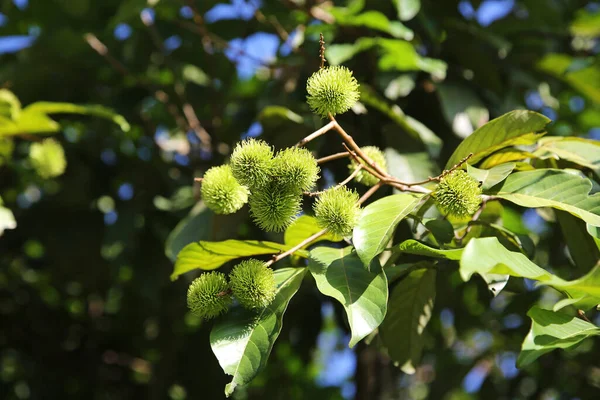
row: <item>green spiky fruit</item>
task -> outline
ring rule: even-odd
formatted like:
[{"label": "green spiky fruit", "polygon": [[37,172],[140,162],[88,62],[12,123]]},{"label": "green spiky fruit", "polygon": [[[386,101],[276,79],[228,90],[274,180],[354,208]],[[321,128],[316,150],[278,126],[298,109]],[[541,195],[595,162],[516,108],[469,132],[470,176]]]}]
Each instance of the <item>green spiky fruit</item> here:
[{"label": "green spiky fruit", "polygon": [[41,177],[46,179],[56,177],[62,175],[66,169],[67,163],[65,156],[64,150],[60,143],[53,139],[46,139],[40,142],[32,143],[30,148],[29,159],[37,174]]},{"label": "green spiky fruit", "polygon": [[234,296],[243,307],[250,309],[263,308],[269,305],[273,300],[276,294],[276,285],[273,270],[267,267],[262,261],[251,259],[242,262],[233,268],[229,276],[231,288]]},{"label": "green spiky fruit", "polygon": [[442,178],[432,194],[432,196],[441,210],[447,214],[462,218],[467,217],[475,213],[481,204],[481,198],[482,190],[478,181],[463,170],[455,170]]},{"label": "green spiky fruit", "polygon": [[[387,173],[387,164],[386,159],[384,154],[378,147],[374,146],[365,146],[360,149],[383,170]],[[355,181],[363,184],[369,186],[373,186],[379,182],[380,180],[367,171],[363,169],[355,176]],[[348,167],[348,168],[351,173],[355,170],[358,164],[353,157]],[[361,158],[361,162],[364,166],[366,164]]]},{"label": "green spiky fruit", "polygon": [[358,203],[359,197],[356,192],[343,186],[327,190],[318,197],[314,205],[314,210],[316,219],[319,226],[328,230],[338,236],[347,236],[351,234],[360,217],[361,209]]},{"label": "green spiky fruit", "polygon": [[208,170],[203,177],[201,190],[204,203],[217,214],[230,214],[236,212],[246,204],[248,200],[249,191],[246,187],[241,185],[234,177],[230,165],[224,165],[213,167]]},{"label": "green spiky fruit", "polygon": [[274,182],[253,193],[249,201],[250,211],[256,224],[262,229],[269,232],[273,231],[276,232],[282,231],[290,225],[295,219],[301,208],[302,195],[298,193],[284,190]]},{"label": "green spiky fruit", "polygon": [[353,76],[352,72],[343,66],[332,66],[323,68],[313,74],[307,81],[307,102],[312,111],[318,115],[325,118],[330,114],[334,115],[343,113],[347,111],[357,102],[360,97],[358,82]]},{"label": "green spiky fruit", "polygon": [[311,190],[314,186],[319,176],[320,169],[315,158],[310,151],[304,148],[293,147],[278,152],[274,160],[273,167],[273,173],[277,181],[285,190],[302,192]]},{"label": "green spiky fruit", "polygon": [[217,272],[211,272],[203,274],[192,282],[188,288],[187,297],[187,303],[190,310],[196,315],[204,319],[212,319],[227,311],[232,301],[231,290],[224,274]]},{"label": "green spiky fruit", "polygon": [[270,181],[273,162],[273,151],[272,147],[262,140],[248,139],[237,144],[231,156],[230,163],[234,177],[243,185],[247,186],[252,191],[259,189],[264,186]]}]

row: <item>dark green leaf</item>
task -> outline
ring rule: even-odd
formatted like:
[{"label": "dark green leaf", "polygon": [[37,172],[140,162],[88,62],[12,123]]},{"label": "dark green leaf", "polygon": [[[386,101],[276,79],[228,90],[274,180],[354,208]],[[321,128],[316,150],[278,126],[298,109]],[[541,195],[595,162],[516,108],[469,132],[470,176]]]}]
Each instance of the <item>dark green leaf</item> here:
[{"label": "dark green leaf", "polygon": [[420,269],[410,273],[397,284],[392,291],[389,303],[389,311],[380,329],[381,338],[388,351],[390,358],[406,373],[411,374],[415,372],[415,368],[421,357],[423,345],[423,338],[424,330],[431,317],[434,304],[436,291],[435,289],[436,273],[435,269]]},{"label": "dark green leaf", "polygon": [[401,243],[397,246],[393,248],[393,251],[403,252],[403,253],[419,255],[428,257],[441,258],[452,260],[460,260],[464,249],[455,249],[445,250],[433,248],[426,245],[413,239],[409,239]]},{"label": "dark green leaf", "polygon": [[600,250],[596,244],[595,239],[586,231],[586,224],[582,221],[571,215],[566,212],[557,210],[555,214],[562,231],[564,239],[567,244],[572,259],[581,271],[589,271],[600,259]]},{"label": "dark green leaf", "polygon": [[426,222],[425,226],[432,234],[438,243],[441,244],[450,243],[454,238],[454,229],[451,223],[444,219],[434,219]]}]

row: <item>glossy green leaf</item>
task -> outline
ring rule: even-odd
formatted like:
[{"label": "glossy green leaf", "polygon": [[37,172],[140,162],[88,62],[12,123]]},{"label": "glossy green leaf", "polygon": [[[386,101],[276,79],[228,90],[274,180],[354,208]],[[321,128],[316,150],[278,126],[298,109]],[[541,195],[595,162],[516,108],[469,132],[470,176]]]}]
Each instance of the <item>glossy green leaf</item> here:
[{"label": "glossy green leaf", "polygon": [[415,240],[408,239],[393,248],[393,252],[399,252],[429,257],[440,258],[451,260],[460,260],[463,252],[463,248],[445,250],[433,248]]},{"label": "glossy green leaf", "polygon": [[553,169],[539,169],[530,171],[518,172],[511,175],[496,189],[494,195],[524,207],[536,208],[541,207],[550,207],[566,211],[582,219],[593,226],[600,226],[600,194],[589,195],[593,184],[587,179],[564,171]]},{"label": "glossy green leaf", "polygon": [[510,173],[514,170],[516,164],[511,162],[495,166],[490,169],[481,169],[474,167],[470,165],[467,165],[467,172],[474,178],[481,182],[482,182],[482,189],[485,190],[489,189],[506,179]]},{"label": "glossy green leaf", "polygon": [[24,108],[23,112],[29,112],[37,114],[76,114],[93,116],[107,119],[118,125],[122,130],[126,132],[130,130],[130,126],[124,117],[105,107],[97,105],[80,105],[68,103],[40,102],[36,102]]},{"label": "glossy green leaf", "polygon": [[516,150],[512,148],[507,148],[494,153],[482,161],[479,167],[485,169],[489,169],[499,165],[511,162],[517,161],[523,161],[528,159],[532,159],[536,158],[532,153],[520,150]]},{"label": "glossy green leaf", "polygon": [[403,21],[408,21],[415,17],[419,11],[421,6],[421,0],[394,0],[393,2],[396,8],[399,19]]},{"label": "glossy green leaf", "polygon": [[411,374],[415,372],[415,368],[420,360],[424,342],[423,337],[425,328],[431,318],[436,294],[435,285],[437,272],[433,269],[420,269],[410,273],[397,284],[392,291],[389,303],[389,311],[379,330],[383,342],[391,359],[406,373]]},{"label": "glossy green leaf", "polygon": [[534,153],[535,156],[542,159],[551,158],[551,157],[566,160],[591,169],[597,173],[595,174],[600,174],[600,142],[588,139],[572,137],[548,137],[540,140],[538,149]]},{"label": "glossy green leaf", "polygon": [[569,349],[589,337],[600,335],[600,328],[590,323],[571,315],[545,310],[535,306],[529,310],[528,315],[532,320],[531,328],[522,345],[522,348],[517,360],[517,366],[522,367],[534,361],[539,357],[555,349]]},{"label": "glossy green leaf", "polygon": [[404,193],[385,197],[370,204],[363,209],[359,222],[353,232],[353,243],[356,248],[358,255],[365,265],[369,265],[372,259],[383,251],[392,237],[397,226],[417,205],[423,196]]},{"label": "glossy green leaf", "polygon": [[306,268],[283,268],[275,271],[275,278],[277,286],[276,297],[270,305],[262,310],[254,311],[248,310],[238,307],[219,319],[212,329],[210,336],[211,347],[224,372],[232,376],[232,381],[225,387],[225,393],[228,398],[237,386],[249,383],[265,366],[275,341],[281,332],[282,324],[282,319],[290,300],[298,290],[306,272]]},{"label": "glossy green leaf", "polygon": [[350,247],[339,249],[324,247],[317,247],[310,252],[309,267],[320,292],[337,300],[343,305],[346,312],[351,330],[351,339],[348,346],[352,347],[376,329],[382,322],[387,311],[388,289],[386,276],[376,259],[372,262],[371,271],[364,268],[363,264]]},{"label": "glossy green leaf", "polygon": [[[290,246],[294,246],[311,236],[321,231],[322,229],[317,223],[314,217],[306,215],[302,215],[293,222],[286,230],[284,236],[284,243]],[[306,245],[306,247],[311,245],[320,241],[327,241],[338,242],[343,240],[343,237],[338,237],[329,232]]]},{"label": "glossy green leaf", "polygon": [[[251,240],[244,241],[240,240],[224,240],[226,241],[214,242],[202,241],[189,244],[182,249],[177,256],[173,272],[171,276],[172,281],[180,275],[193,269],[212,270],[218,268],[227,262],[239,258],[259,255],[272,254],[276,254],[290,249],[292,246],[272,242]],[[305,254],[300,251],[295,254]]]},{"label": "glossy green leaf", "polygon": [[471,153],[474,155],[469,159],[469,163],[474,164],[481,160],[492,153],[507,147],[517,145],[525,145],[535,143],[540,136],[544,134],[545,127],[551,121],[547,117],[532,111],[520,110],[516,110],[503,115],[489,122],[478,129],[458,146],[446,164],[446,169],[449,169]]},{"label": "glossy green leaf", "polygon": [[454,229],[452,225],[448,220],[444,219],[433,219],[425,222],[425,226],[431,233],[434,237],[436,241],[440,244],[450,243],[454,238]]}]

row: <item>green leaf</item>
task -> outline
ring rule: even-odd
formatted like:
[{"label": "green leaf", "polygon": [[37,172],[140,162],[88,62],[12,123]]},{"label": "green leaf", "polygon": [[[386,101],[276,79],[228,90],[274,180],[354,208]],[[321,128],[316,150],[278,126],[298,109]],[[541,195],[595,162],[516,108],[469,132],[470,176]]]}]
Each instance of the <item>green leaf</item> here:
[{"label": "green leaf", "polygon": [[545,134],[544,130],[550,119],[536,112],[523,110],[516,110],[503,115],[493,120],[479,128],[463,141],[456,149],[446,164],[446,169],[449,169],[471,153],[474,155],[469,159],[469,163],[474,164],[485,157],[508,146],[534,144],[540,136]]},{"label": "green leaf", "polygon": [[263,108],[258,117],[260,123],[263,124],[273,126],[287,124],[291,122],[297,124],[303,124],[303,118],[297,114],[285,107],[272,105],[267,107]]},{"label": "green leaf", "polygon": [[402,110],[396,105],[391,104],[376,93],[372,88],[365,84],[361,84],[360,88],[361,96],[360,100],[365,104],[376,109],[387,116],[413,138],[424,144],[428,152],[433,158],[438,158],[443,144],[442,140],[424,125],[418,121],[404,114]]},{"label": "green leaf", "polygon": [[593,226],[600,226],[600,193],[589,196],[592,186],[591,180],[564,171],[552,169],[539,169],[530,171],[518,172],[511,175],[496,189],[495,196],[502,198],[524,207],[536,208],[541,207],[550,207],[566,211],[582,219]]},{"label": "green leaf", "polygon": [[105,107],[97,105],[79,105],[68,103],[40,102],[36,102],[24,108],[23,113],[29,112],[37,114],[76,114],[93,116],[107,119],[118,125],[122,130],[126,132],[130,130],[130,126],[124,117]]},{"label": "green leaf", "polygon": [[27,133],[52,133],[60,131],[60,125],[55,121],[51,119],[46,115],[42,113],[33,112],[30,110],[24,110],[19,113],[17,119],[13,121],[0,121],[0,136],[17,135]]},{"label": "green leaf", "polygon": [[421,357],[424,342],[423,338],[424,330],[431,317],[435,299],[436,270],[432,269],[420,269],[410,273],[397,284],[392,291],[389,303],[389,311],[379,330],[384,344],[388,351],[390,357],[405,373],[412,374]]},{"label": "green leaf", "polygon": [[409,239],[401,243],[397,246],[393,248],[393,252],[401,252],[409,254],[419,255],[428,257],[441,258],[451,260],[460,260],[463,252],[463,248],[445,250],[433,248],[415,240]]},{"label": "green leaf", "polygon": [[514,170],[516,164],[511,162],[512,163],[507,163],[496,166],[490,169],[479,169],[467,164],[467,172],[474,178],[481,182],[482,182],[482,189],[486,190],[491,188],[502,181],[507,178],[510,173]]},{"label": "green leaf", "polygon": [[419,11],[421,6],[420,0],[393,0],[395,6],[398,14],[398,18],[403,21],[408,21],[415,17]]},{"label": "green leaf", "polygon": [[600,143],[594,140],[572,137],[548,137],[540,140],[538,149],[533,154],[537,157],[542,159],[553,158],[563,159],[591,169],[600,176]]},{"label": "green leaf", "polygon": [[165,253],[168,258],[175,261],[180,251],[188,244],[204,239],[210,239],[209,235],[213,223],[214,213],[205,206],[203,202],[199,202],[193,207],[188,216],[179,222],[175,228],[168,236],[165,245]]},{"label": "green leaf", "polygon": [[534,305],[529,311],[528,315],[532,320],[532,326],[523,343],[522,348],[517,360],[517,367],[520,368],[536,360],[538,357],[555,349],[569,349],[576,345],[588,337],[600,335],[600,328],[590,323],[569,315],[542,309]]},{"label": "green leaf", "polygon": [[182,78],[187,81],[195,84],[201,86],[208,86],[211,82],[210,78],[203,70],[196,66],[191,64],[186,64],[182,69]]},{"label": "green leaf", "polygon": [[21,104],[17,97],[10,91],[6,89],[0,89],[0,116],[10,120],[17,119],[21,110]]},{"label": "green leaf", "polygon": [[337,9],[332,9],[332,13],[336,17],[336,21],[339,25],[346,26],[361,26],[387,33],[394,37],[401,39],[410,40],[414,39],[414,32],[398,21],[391,21],[381,12],[372,10],[356,15],[351,15],[347,13],[333,12]]},{"label": "green leaf", "polygon": [[452,225],[448,220],[444,219],[433,219],[428,221],[424,224],[427,229],[431,232],[437,242],[441,244],[450,243],[454,238],[454,229]]},{"label": "green leaf", "polygon": [[537,64],[538,69],[548,74],[564,81],[576,90],[587,97],[595,103],[600,103],[600,69],[597,60],[591,59],[578,59],[565,54],[546,54]]},{"label": "green leaf", "polygon": [[349,60],[361,52],[371,48],[377,44],[377,40],[372,38],[362,37],[352,44],[335,44],[326,47],[325,55],[327,60],[330,65],[339,65]]},{"label": "green leaf", "polygon": [[503,164],[510,162],[517,161],[521,161],[526,160],[532,158],[537,158],[533,154],[525,151],[517,150],[513,148],[507,148],[494,153],[488,157],[484,159],[480,165],[480,168],[487,169]]},{"label": "green leaf", "polygon": [[595,12],[589,11],[585,9],[579,9],[576,13],[574,20],[572,20],[570,30],[574,35],[594,37],[600,35],[600,13],[597,9]]},{"label": "green leaf", "polygon": [[[180,275],[193,269],[212,270],[218,268],[227,262],[239,258],[260,255],[279,253],[288,250],[294,246],[265,241],[247,240],[248,241],[236,240],[224,240],[226,241],[214,242],[202,241],[190,244],[184,247],[179,253],[174,267],[174,271],[171,276],[172,281]],[[307,254],[299,251],[294,254],[305,255]]]},{"label": "green leaf", "polygon": [[506,275],[526,278],[538,281],[538,284],[551,286],[558,290],[565,292],[571,299],[579,299],[577,304],[582,308],[588,308],[595,305],[600,304],[600,267],[595,268],[583,277],[573,281],[566,281],[552,274],[538,266],[521,253],[508,251],[494,236],[486,238],[476,238],[471,240],[464,249],[460,262],[459,272],[463,280],[467,282],[474,273],[481,275],[488,284],[496,275]]},{"label": "green leaf", "polygon": [[[284,236],[284,243],[292,247],[300,243],[304,240],[322,230],[318,225],[315,218],[307,215],[303,215],[295,220],[286,230]],[[338,237],[329,232],[303,247],[307,247],[320,241],[327,241],[338,242],[343,240],[343,237]]]},{"label": "green leaf", "polygon": [[388,168],[388,172],[393,176],[405,182],[417,182],[425,180],[433,176],[437,176],[439,172],[438,168],[435,164],[430,155],[425,152],[411,153],[400,153],[392,148],[385,148],[385,154]]},{"label": "green leaf", "polygon": [[306,272],[306,268],[283,268],[274,271],[277,288],[276,297],[268,307],[258,311],[247,310],[240,307],[230,311],[215,324],[210,335],[211,347],[224,372],[232,376],[232,380],[225,388],[225,393],[228,398],[238,385],[248,384],[265,366],[275,341],[281,332],[283,315],[291,299],[298,290]]},{"label": "green leaf", "polygon": [[408,194],[404,193],[385,197],[370,204],[363,209],[360,219],[353,232],[353,243],[360,258],[365,265],[369,265],[372,259],[383,251],[392,237],[397,225],[417,206],[423,195]]},{"label": "green leaf", "polygon": [[387,277],[376,260],[373,261],[371,271],[365,269],[360,259],[352,252],[352,248],[338,249],[326,247],[317,247],[310,252],[309,269],[315,279],[319,291],[325,295],[332,297],[342,304],[346,312],[351,330],[351,339],[348,346],[352,347],[376,329],[382,322],[387,311],[388,292]]},{"label": "green leaf", "polygon": [[600,259],[600,250],[597,245],[594,238],[586,231],[586,224],[582,221],[571,215],[566,212],[557,210],[555,214],[563,235],[565,241],[569,249],[569,254],[581,271],[589,271]]}]

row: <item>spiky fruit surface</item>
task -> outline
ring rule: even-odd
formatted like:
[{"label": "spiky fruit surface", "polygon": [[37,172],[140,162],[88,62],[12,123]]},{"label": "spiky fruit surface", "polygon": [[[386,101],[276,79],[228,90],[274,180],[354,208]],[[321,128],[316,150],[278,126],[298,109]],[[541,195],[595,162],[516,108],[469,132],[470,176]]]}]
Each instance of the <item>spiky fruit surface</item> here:
[{"label": "spiky fruit surface", "polygon": [[[365,146],[360,149],[379,166],[383,170],[387,172],[387,164],[386,159],[384,154],[378,147],[374,146]],[[379,182],[379,179],[374,176],[366,170],[362,169],[355,177],[355,181],[363,184],[369,186],[373,186]],[[351,173],[355,170],[358,165],[358,163],[352,158],[348,168]],[[366,164],[362,159],[361,162],[364,166]]]},{"label": "spiky fruit surface", "polygon": [[463,170],[456,170],[443,177],[432,193],[436,203],[443,212],[461,218],[467,217],[475,213],[481,204],[481,198],[482,190],[479,182]]},{"label": "spiky fruit surface", "polygon": [[310,151],[305,148],[291,147],[277,153],[273,163],[273,173],[278,183],[284,190],[301,192],[310,190],[314,187],[319,175],[320,169],[315,158]]},{"label": "spiky fruit surface", "polygon": [[270,181],[271,177],[273,161],[273,151],[272,147],[262,140],[248,139],[237,144],[232,153],[230,163],[233,175],[239,183],[246,186],[252,191],[259,189],[264,186]]},{"label": "spiky fruit surface", "polygon": [[265,187],[253,193],[249,201],[250,211],[256,224],[262,229],[269,232],[273,231],[276,232],[282,231],[290,225],[300,211],[301,207],[302,195],[296,192],[284,190],[275,183],[271,183]]},{"label": "spiky fruit surface", "polygon": [[223,165],[210,168],[205,174],[203,178],[201,190],[204,203],[217,214],[230,214],[239,210],[248,200],[249,191],[234,178],[230,165]]},{"label": "spiky fruit surface", "polygon": [[242,262],[233,268],[229,276],[231,287],[233,294],[243,307],[250,309],[263,308],[269,305],[273,300],[276,294],[276,284],[273,271],[265,265],[262,261],[251,259]]},{"label": "spiky fruit surface", "polygon": [[33,143],[30,148],[29,158],[32,165],[38,175],[43,178],[51,178],[59,176],[63,174],[66,168],[67,164],[63,147],[59,142],[53,139],[46,139],[41,142]]},{"label": "spiky fruit surface", "polygon": [[203,274],[192,282],[188,288],[187,297],[187,303],[190,310],[196,315],[204,319],[212,319],[227,311],[232,301],[229,285],[224,274],[217,272],[211,272]]},{"label": "spiky fruit surface", "polygon": [[343,66],[330,66],[321,69],[313,74],[307,81],[307,102],[312,111],[318,115],[325,118],[330,114],[334,115],[346,112],[357,102],[360,97],[358,81],[353,77],[352,72]]},{"label": "spiky fruit surface", "polygon": [[322,228],[326,228],[331,232],[339,236],[347,236],[351,234],[354,227],[357,223],[359,219],[361,211],[360,206],[358,203],[359,197],[356,192],[345,187],[340,187],[327,190],[319,196],[314,204],[314,211],[317,222]]}]

